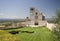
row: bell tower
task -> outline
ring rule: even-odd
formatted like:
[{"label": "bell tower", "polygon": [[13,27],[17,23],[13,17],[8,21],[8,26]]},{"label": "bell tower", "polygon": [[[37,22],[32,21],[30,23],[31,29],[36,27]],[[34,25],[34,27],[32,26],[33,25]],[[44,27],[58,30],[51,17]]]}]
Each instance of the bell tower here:
[{"label": "bell tower", "polygon": [[31,21],[34,21],[34,25],[38,25],[38,13],[36,9],[34,8],[30,8],[30,17]]},{"label": "bell tower", "polygon": [[34,20],[35,8],[31,7],[33,8],[30,8],[30,19],[33,20]]}]

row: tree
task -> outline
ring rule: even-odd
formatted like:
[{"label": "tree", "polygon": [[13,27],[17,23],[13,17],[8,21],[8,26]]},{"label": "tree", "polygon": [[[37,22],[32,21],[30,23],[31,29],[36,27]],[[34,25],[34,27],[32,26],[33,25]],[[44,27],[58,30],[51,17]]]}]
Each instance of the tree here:
[{"label": "tree", "polygon": [[54,22],[56,25],[57,23],[56,28],[54,31],[58,38],[57,37],[57,41],[60,41],[60,10],[57,10],[54,18]]}]

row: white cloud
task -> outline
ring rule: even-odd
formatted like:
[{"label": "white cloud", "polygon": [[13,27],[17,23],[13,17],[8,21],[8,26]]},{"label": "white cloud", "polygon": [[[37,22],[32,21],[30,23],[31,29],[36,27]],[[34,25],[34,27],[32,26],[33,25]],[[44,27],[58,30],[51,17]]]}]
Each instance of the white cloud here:
[{"label": "white cloud", "polygon": [[0,13],[0,16],[5,15],[2,13]]},{"label": "white cloud", "polygon": [[4,18],[11,19],[19,19],[19,16],[15,15],[7,15],[3,13],[0,13],[0,18]]},{"label": "white cloud", "polygon": [[19,17],[14,15],[15,16],[7,16],[6,18],[17,19],[19,19]]}]

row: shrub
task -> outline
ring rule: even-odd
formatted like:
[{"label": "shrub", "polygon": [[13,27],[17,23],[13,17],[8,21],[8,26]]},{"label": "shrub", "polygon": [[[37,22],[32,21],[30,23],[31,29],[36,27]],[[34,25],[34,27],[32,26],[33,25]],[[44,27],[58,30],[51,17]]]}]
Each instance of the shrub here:
[{"label": "shrub", "polygon": [[18,34],[20,32],[18,31],[11,31],[8,33],[14,34]]}]

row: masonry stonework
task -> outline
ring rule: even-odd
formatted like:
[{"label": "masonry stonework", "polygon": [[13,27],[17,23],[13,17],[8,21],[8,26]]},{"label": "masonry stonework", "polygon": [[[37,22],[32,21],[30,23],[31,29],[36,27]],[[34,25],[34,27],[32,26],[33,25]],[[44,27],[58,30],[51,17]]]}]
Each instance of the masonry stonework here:
[{"label": "masonry stonework", "polygon": [[30,8],[30,17],[27,17],[25,23],[26,21],[26,25],[29,26],[46,26],[47,22],[45,19],[45,16],[36,9],[34,8]]}]

